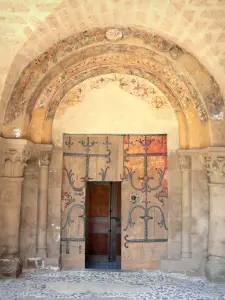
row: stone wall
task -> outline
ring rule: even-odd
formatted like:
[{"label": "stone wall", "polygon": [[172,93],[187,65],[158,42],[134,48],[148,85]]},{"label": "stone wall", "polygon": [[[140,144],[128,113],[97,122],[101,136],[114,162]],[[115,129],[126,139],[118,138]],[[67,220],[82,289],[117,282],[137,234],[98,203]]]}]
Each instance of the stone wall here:
[{"label": "stone wall", "polygon": [[27,166],[24,173],[24,180],[22,192],[22,199],[20,221],[20,256],[24,263],[25,268],[27,265],[27,259],[36,257],[36,247],[37,225],[37,218],[38,212],[37,208],[38,194],[38,163],[37,158],[28,162]]},{"label": "stone wall", "polygon": [[168,209],[168,259],[180,259],[181,251],[181,223],[182,219],[181,212],[181,181],[180,170],[176,151],[170,149],[168,152]]},{"label": "stone wall", "polygon": [[192,257],[196,262],[202,266],[206,261],[207,256],[208,240],[208,233],[209,211],[209,195],[208,180],[204,164],[203,158],[197,154],[191,155],[192,161],[192,186],[191,209],[192,213],[191,222],[191,237]]},{"label": "stone wall", "polygon": [[63,156],[62,149],[58,148],[53,148],[52,153],[51,162],[49,170],[49,179],[48,202],[48,218],[47,225],[48,223],[47,246],[47,265],[54,267],[59,267],[60,251],[60,247],[61,225],[61,197],[62,175],[62,167],[63,163],[62,162]]}]

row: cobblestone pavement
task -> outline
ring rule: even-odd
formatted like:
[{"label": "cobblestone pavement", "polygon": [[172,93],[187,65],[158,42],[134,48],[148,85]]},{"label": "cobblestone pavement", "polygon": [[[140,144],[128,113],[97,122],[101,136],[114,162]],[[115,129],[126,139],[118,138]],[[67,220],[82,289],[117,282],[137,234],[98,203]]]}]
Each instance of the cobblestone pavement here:
[{"label": "cobblestone pavement", "polygon": [[184,275],[172,273],[165,273],[158,271],[119,272],[115,271],[90,271],[87,270],[83,271],[40,272],[21,276],[17,279],[12,279],[0,278],[0,299],[14,300],[19,299],[28,300],[49,300],[58,299],[63,300],[70,299],[91,300],[89,299],[108,300],[156,300],[167,300],[165,299],[180,300],[225,300],[225,285],[213,284],[208,283],[204,278],[188,277]]}]

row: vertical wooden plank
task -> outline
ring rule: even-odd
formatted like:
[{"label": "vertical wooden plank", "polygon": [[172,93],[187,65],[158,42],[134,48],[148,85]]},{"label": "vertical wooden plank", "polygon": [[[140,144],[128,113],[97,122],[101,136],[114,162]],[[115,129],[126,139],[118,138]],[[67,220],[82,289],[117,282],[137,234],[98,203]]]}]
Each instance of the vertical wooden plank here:
[{"label": "vertical wooden plank", "polygon": [[89,218],[90,227],[87,228],[87,231],[89,242],[87,245],[88,262],[101,258],[102,255],[107,256],[108,252],[108,221],[109,209],[110,185],[107,183],[102,183],[90,182],[87,184],[87,188],[89,196],[89,208],[86,216],[88,220]]},{"label": "vertical wooden plank", "polygon": [[122,180],[123,172],[123,136],[111,136],[111,134],[108,138],[109,145],[109,149],[111,152],[111,156],[110,154],[111,161],[109,165],[108,163],[108,167],[106,180],[111,181],[120,181]]},{"label": "vertical wooden plank", "polygon": [[116,220],[117,214],[117,198],[116,183],[112,183],[111,186],[111,213],[112,217],[111,222],[111,257],[112,261],[116,261],[116,244],[117,228],[117,224]]},{"label": "vertical wooden plank", "polygon": [[67,268],[69,267],[74,268],[83,268],[85,265],[85,182],[82,178],[86,176],[86,168],[85,147],[80,143],[84,137],[82,136],[64,135],[63,149],[64,149],[64,172],[62,188],[62,235],[61,239],[62,251],[61,255],[62,267]]}]

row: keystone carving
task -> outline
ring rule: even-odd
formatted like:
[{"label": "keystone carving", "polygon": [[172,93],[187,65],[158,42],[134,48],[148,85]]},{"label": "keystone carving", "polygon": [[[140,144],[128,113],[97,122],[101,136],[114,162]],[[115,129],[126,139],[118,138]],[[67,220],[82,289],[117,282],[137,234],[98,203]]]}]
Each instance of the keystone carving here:
[{"label": "keystone carving", "polygon": [[113,29],[109,29],[107,30],[105,35],[108,40],[112,42],[115,42],[121,39],[122,39],[123,35],[122,31],[116,28],[111,28]]}]

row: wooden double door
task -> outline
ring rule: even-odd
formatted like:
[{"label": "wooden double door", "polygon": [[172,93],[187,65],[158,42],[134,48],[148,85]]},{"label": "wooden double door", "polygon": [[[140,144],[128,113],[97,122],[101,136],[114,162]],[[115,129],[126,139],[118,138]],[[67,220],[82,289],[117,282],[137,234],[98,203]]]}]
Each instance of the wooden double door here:
[{"label": "wooden double door", "polygon": [[85,255],[85,263],[86,267],[95,267],[106,268],[119,267],[121,260],[121,182],[88,182],[86,189],[86,234],[85,242],[86,240]]},{"label": "wooden double door", "polygon": [[[63,268],[84,268],[87,262],[104,262],[113,263],[119,259],[121,251],[121,266],[122,270],[133,269],[159,268],[161,258],[167,257],[168,248],[168,194],[167,171],[167,138],[166,134],[152,135],[128,135],[124,136],[110,135],[76,135],[64,134],[63,141],[63,166],[61,211],[62,209],[61,244],[61,264]],[[120,218],[122,214],[122,220],[120,229]],[[122,188],[122,197],[120,194]]]}]

